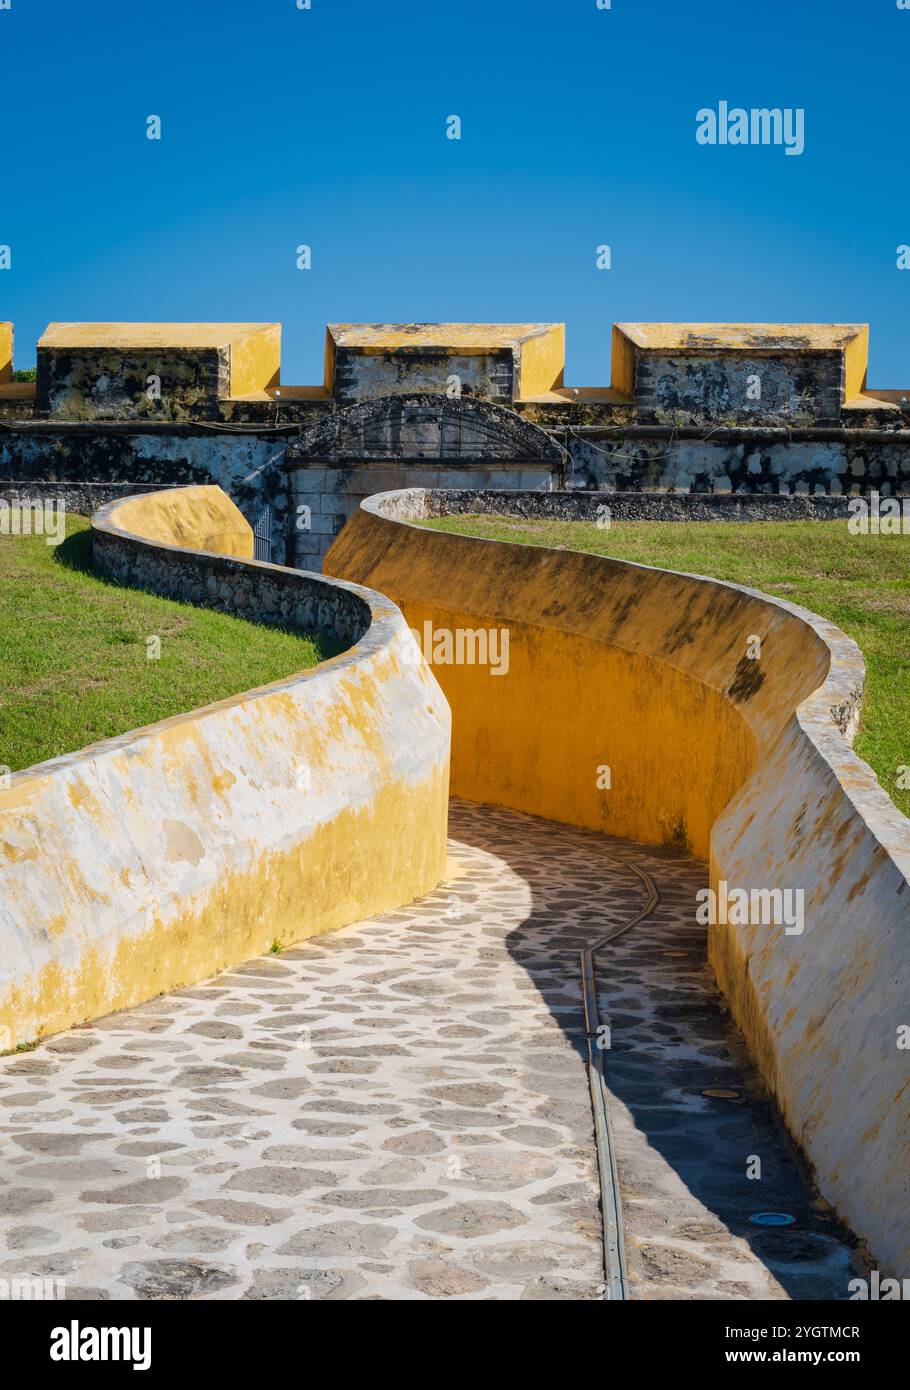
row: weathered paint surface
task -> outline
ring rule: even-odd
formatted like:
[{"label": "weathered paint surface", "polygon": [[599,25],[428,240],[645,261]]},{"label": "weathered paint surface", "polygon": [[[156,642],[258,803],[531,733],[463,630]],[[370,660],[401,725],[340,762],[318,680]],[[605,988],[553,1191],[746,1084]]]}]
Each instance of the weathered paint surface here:
[{"label": "weathered paint surface", "polygon": [[[805,930],[788,935],[781,926],[719,925],[709,929],[709,954],[722,989],[792,1132],[814,1168],[821,1191],[869,1246],[881,1266],[899,1274],[910,1262],[910,1085],[898,1030],[905,1025],[910,954],[910,826],[850,747],[865,678],[861,653],[839,630],[804,610],[731,585],[579,553],[513,545],[423,530],[402,523],[428,510],[427,498],[417,490],[367,501],[329,551],[328,572],[380,586],[400,603],[412,625],[429,618],[435,627],[508,628],[512,637],[509,674],[496,678],[480,667],[434,666],[454,710],[453,786],[467,798],[501,804],[655,843],[674,839],[710,861],[712,886],[803,891]],[[612,768],[611,790],[595,792],[598,764]],[[761,637],[761,661],[747,659],[747,640]]]},{"label": "weathered paint surface", "polygon": [[104,418],[142,418],[174,420],[214,416],[219,398],[268,396],[280,379],[280,324],[203,323],[51,323],[38,342],[37,412],[77,421]]},{"label": "weathered paint surface", "polygon": [[13,326],[12,322],[5,321],[0,323],[0,385],[10,382],[13,368]]},{"label": "weathered paint surface", "polygon": [[910,439],[895,436],[891,442],[820,439],[811,441],[764,439],[759,435],[746,442],[722,442],[698,439],[652,440],[622,438],[570,439],[569,448],[573,465],[571,483],[576,488],[592,487],[624,491],[663,491],[796,495],[867,495],[873,489],[886,496],[910,492]]},{"label": "weathered paint surface", "polygon": [[[428,668],[415,661],[404,620],[391,603],[368,591],[236,558],[236,508],[213,487],[186,498],[172,492],[108,506],[93,522],[97,560],[114,575],[188,598],[196,585],[200,601],[256,618],[260,586],[269,603],[268,621],[294,614],[294,586],[317,627],[356,638],[354,647],[313,670],[17,773],[0,798],[0,1039],[8,1047],[188,984],[264,949],[277,937],[288,943],[393,907],[431,890],[444,875],[450,712]],[[198,509],[200,540],[228,537],[228,558],[174,546],[175,536],[185,541],[192,506]]]},{"label": "weathered paint surface", "polygon": [[251,527],[234,503],[220,488],[211,486],[193,486],[137,496],[123,500],[112,514],[120,530],[135,533],[150,541],[253,560],[253,535]]},{"label": "weathered paint surface", "polygon": [[702,420],[757,424],[789,421],[794,424],[837,423],[845,402],[860,395],[865,385],[868,350],[867,325],[773,324],[646,323],[614,325],[612,381],[614,388],[635,401],[640,420],[683,424]]},{"label": "weathered paint surface", "polygon": [[444,391],[451,376],[457,376],[465,393],[473,393],[503,402],[544,393],[562,385],[565,352],[564,325],[535,323],[515,324],[378,324],[331,324],[327,326],[325,381],[341,406],[368,397],[411,391]]}]

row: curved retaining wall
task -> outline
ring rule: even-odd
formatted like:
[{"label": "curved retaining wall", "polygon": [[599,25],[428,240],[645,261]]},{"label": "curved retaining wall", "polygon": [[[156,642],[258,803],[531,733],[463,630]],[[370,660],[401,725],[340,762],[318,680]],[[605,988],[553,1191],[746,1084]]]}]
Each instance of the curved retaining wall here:
[{"label": "curved retaining wall", "polygon": [[[394,598],[423,639],[446,630],[508,629],[510,666],[504,676],[478,665],[433,665],[454,716],[452,779],[454,793],[653,843],[674,843],[710,861],[711,887],[803,892],[803,932],[772,925],[710,925],[709,952],[719,983],[791,1130],[814,1168],[820,1189],[883,1264],[897,1274],[910,1268],[910,1052],[898,1050],[899,1029],[910,1022],[910,826],[850,747],[865,678],[860,651],[836,627],[803,610],[731,584],[595,556],[445,534],[406,523],[447,509],[446,495],[412,490],[369,498],[335,542],[325,564],[329,573],[376,586]],[[761,660],[749,660],[747,643],[761,637]],[[603,789],[603,767],[610,768],[610,790]]]},{"label": "curved retaining wall", "polygon": [[387,599],[366,589],[263,563],[189,549],[194,524],[202,541],[249,553],[237,510],[217,487],[146,495],[105,506],[93,519],[93,548],[97,565],[118,581],[263,621],[303,626],[351,646],[339,656],[295,676],[104,742],[18,773],[0,798],[0,1047],[37,1037],[193,982],[260,952],[396,907],[433,889],[444,875],[450,726],[448,706],[427,666],[408,659],[414,648],[401,614]]}]

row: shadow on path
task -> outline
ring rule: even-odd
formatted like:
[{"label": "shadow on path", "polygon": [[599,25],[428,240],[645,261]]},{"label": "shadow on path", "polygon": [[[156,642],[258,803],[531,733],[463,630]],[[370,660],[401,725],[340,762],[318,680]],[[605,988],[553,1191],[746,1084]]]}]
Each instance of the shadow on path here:
[{"label": "shadow on path", "polygon": [[[839,1225],[813,1190],[739,1032],[730,1019],[707,964],[705,931],[695,923],[696,892],[707,881],[704,865],[666,852],[502,811],[490,816],[484,809],[453,803],[452,834],[503,859],[532,889],[532,912],[507,938],[508,951],[523,968],[585,1061],[578,952],[582,946],[635,914],[645,897],[642,883],[627,865],[633,861],[653,876],[662,898],[653,915],[596,956],[600,1017],[611,1025],[611,1046],[605,1060],[623,1203],[632,1298],[739,1298],[846,1299],[854,1268],[853,1237]],[[771,1212],[793,1216],[792,1225],[775,1227],[752,1224],[751,1216]]]}]

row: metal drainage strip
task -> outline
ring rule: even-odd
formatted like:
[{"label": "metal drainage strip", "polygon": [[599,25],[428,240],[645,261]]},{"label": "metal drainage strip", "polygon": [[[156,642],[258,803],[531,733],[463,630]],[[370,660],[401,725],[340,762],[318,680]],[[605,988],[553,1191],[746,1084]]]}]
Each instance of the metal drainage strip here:
[{"label": "metal drainage strip", "polygon": [[633,863],[627,864],[643,882],[648,893],[648,901],[636,915],[580,952],[589,1084],[593,1113],[602,1209],[605,1279],[605,1300],[629,1300],[620,1190],[604,1069],[604,1050],[597,1046],[600,1026],[594,958],[597,952],[635,926],[651,913],[659,903],[659,895],[652,877]]}]

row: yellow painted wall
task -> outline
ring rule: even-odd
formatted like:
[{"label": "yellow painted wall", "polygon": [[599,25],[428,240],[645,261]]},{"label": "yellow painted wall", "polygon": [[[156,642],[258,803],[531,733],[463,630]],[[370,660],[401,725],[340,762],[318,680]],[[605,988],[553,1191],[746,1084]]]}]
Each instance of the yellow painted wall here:
[{"label": "yellow painted wall", "polygon": [[[286,945],[404,904],[434,889],[446,873],[450,709],[426,664],[411,661],[412,644],[401,614],[382,596],[358,589],[352,601],[372,619],[362,641],[312,670],[102,743],[14,775],[0,794],[0,1051],[189,984],[269,948],[276,937]],[[102,510],[92,523],[96,562],[104,568],[105,546],[122,561],[124,544],[141,552],[146,540],[189,547],[195,516],[201,541],[211,538],[210,527],[233,524],[235,508],[215,487],[136,497]],[[222,572],[243,587],[253,616],[259,567],[255,562]],[[327,605],[334,586],[325,581]]]},{"label": "yellow painted wall", "polygon": [[565,329],[563,324],[547,325],[545,331],[522,340],[519,350],[519,364],[517,396],[521,399],[527,399],[561,388],[564,381],[565,349]]},{"label": "yellow painted wall", "polygon": [[11,381],[13,366],[13,324],[9,322],[0,322],[0,385]]},{"label": "yellow painted wall", "polygon": [[[594,643],[588,634],[534,626],[509,619],[510,663],[508,675],[493,677],[485,666],[433,665],[434,673],[454,711],[451,772],[453,793],[469,800],[507,806],[566,823],[642,841],[671,844],[707,859],[712,824],[749,772],[753,756],[753,738],[731,704],[687,674],[643,654],[628,653]],[[422,634],[425,621],[454,630],[486,626],[490,620],[483,611],[464,611],[444,601],[426,603],[399,596],[408,624]],[[603,767],[610,767],[610,791],[597,788]],[[410,573],[408,588],[420,578]]]},{"label": "yellow painted wall", "polygon": [[[741,704],[723,694],[741,671],[751,675],[745,658],[747,638],[772,634],[779,659],[792,666],[796,687],[807,691],[824,673],[828,654],[787,612],[758,604],[734,589],[594,556],[452,536],[402,524],[363,507],[338,537],[325,560],[326,572],[387,591],[419,631],[428,618],[441,628],[507,626],[511,646],[509,675],[496,677],[477,666],[433,666],[454,711],[452,778],[454,793],[649,842],[682,845],[707,860],[712,825],[754,766],[756,736],[778,727],[792,707],[769,682]],[[611,767],[611,790],[597,790],[597,767]]]},{"label": "yellow painted wall", "polygon": [[[910,1261],[910,1091],[897,1031],[905,1025],[910,959],[910,826],[849,746],[863,685],[863,660],[854,643],[826,621],[764,596],[700,577],[668,573],[602,557],[451,535],[407,524],[427,503],[415,490],[369,499],[337,538],[325,562],[328,573],[377,586],[397,598],[412,625],[508,627],[511,637],[510,673],[495,678],[476,667],[433,667],[453,707],[453,788],[462,795],[649,842],[685,842],[709,864],[710,885],[804,893],[804,932],[788,936],[780,925],[727,923],[708,928],[709,957],[734,1015],[789,1128],[815,1172],[821,1192],[868,1245],[881,1269],[900,1276]],[[599,762],[612,764],[612,790],[596,793],[592,772]],[[745,643],[761,638],[761,660],[749,662]]]},{"label": "yellow painted wall", "polygon": [[236,505],[219,486],[199,485],[158,491],[125,499],[111,515],[116,526],[152,541],[248,559],[254,556],[254,541],[252,528]]}]

